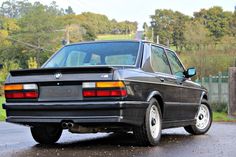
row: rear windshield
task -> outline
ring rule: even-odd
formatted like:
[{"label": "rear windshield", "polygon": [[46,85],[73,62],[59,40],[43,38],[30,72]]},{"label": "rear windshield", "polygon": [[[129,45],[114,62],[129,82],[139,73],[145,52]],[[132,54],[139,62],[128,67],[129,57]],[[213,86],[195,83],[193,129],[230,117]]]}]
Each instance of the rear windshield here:
[{"label": "rear windshield", "polygon": [[57,67],[79,67],[84,66],[105,65],[122,66],[131,65],[135,65],[139,48],[139,43],[137,42],[105,42],[103,43],[89,43],[73,45],[66,46],[56,53],[44,66],[44,68]]}]

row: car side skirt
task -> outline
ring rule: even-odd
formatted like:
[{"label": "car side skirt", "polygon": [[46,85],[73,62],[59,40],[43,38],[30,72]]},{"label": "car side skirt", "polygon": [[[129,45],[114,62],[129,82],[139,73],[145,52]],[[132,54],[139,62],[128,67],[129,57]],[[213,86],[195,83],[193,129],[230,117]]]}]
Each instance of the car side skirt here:
[{"label": "car side skirt", "polygon": [[190,120],[183,120],[179,121],[181,120],[175,121],[163,121],[163,124],[162,129],[166,129],[170,128],[181,127],[192,125],[195,125],[196,124],[196,120],[194,119]]}]

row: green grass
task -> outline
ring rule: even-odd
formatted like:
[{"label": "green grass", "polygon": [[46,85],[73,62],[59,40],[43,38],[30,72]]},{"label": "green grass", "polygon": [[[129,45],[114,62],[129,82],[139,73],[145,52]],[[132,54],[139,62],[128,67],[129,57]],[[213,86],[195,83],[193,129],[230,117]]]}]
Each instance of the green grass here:
[{"label": "green grass", "polygon": [[5,101],[5,98],[4,97],[0,97],[0,121],[5,119],[5,110],[2,109],[2,103],[6,102]]},{"label": "green grass", "polygon": [[99,35],[97,36],[97,40],[133,40],[135,38],[135,34],[126,34],[128,35],[122,34],[117,35],[109,34],[105,34],[103,35]]},{"label": "green grass", "polygon": [[236,122],[236,118],[229,118],[227,113],[221,112],[213,112],[213,121],[218,122]]}]

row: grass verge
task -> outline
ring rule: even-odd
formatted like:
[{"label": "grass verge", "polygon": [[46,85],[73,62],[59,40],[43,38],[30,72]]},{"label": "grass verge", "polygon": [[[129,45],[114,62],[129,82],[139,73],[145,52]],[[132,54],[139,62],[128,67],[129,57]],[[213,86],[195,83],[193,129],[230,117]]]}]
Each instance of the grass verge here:
[{"label": "grass verge", "polygon": [[0,97],[0,121],[5,120],[6,114],[5,115],[5,110],[2,109],[2,103],[6,102],[5,101],[5,98],[4,97]]},{"label": "grass verge", "polygon": [[229,118],[227,113],[223,112],[213,112],[213,121],[218,122],[236,122],[236,118]]},{"label": "grass verge", "polygon": [[97,40],[133,40],[135,38],[135,34],[125,34],[127,35],[123,34],[114,35],[112,34],[105,34],[103,35],[97,35]]}]

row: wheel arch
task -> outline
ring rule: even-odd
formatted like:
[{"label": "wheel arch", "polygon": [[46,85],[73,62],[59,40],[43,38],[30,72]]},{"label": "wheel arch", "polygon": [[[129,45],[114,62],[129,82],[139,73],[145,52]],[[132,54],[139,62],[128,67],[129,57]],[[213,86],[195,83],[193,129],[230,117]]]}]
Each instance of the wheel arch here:
[{"label": "wheel arch", "polygon": [[147,102],[148,102],[153,98],[155,98],[158,102],[160,106],[162,117],[164,114],[164,103],[163,98],[160,92],[158,91],[152,91],[147,98]]},{"label": "wheel arch", "polygon": [[208,101],[208,96],[206,91],[203,91],[200,98],[199,103],[198,109],[196,114],[195,117],[196,117],[199,111],[201,103],[202,103],[202,100],[206,99],[204,100]]},{"label": "wheel arch", "polygon": [[207,100],[208,102],[208,96],[206,91],[203,91],[200,98],[199,105],[200,105],[203,99]]}]

